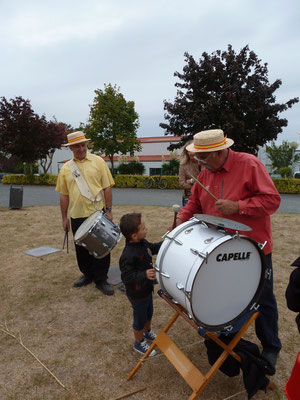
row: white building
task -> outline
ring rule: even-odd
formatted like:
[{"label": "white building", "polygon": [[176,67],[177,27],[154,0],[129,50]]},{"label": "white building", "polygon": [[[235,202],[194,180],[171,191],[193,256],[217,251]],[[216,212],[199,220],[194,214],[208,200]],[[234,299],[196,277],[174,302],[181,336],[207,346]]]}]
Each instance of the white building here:
[{"label": "white building", "polygon": [[[173,136],[161,136],[157,137],[153,137],[137,138],[140,142],[142,146],[142,150],[135,153],[141,163],[143,163],[145,167],[144,175],[159,175],[161,171],[162,163],[165,162],[170,161],[170,151],[167,149],[171,144],[180,142],[181,137]],[[52,164],[48,172],[52,174],[58,174],[59,171],[62,165],[71,158],[72,154],[71,150],[67,147],[63,147],[54,152]],[[263,163],[270,173],[272,169],[271,163],[265,151],[265,146],[259,148],[258,157]],[[114,168],[117,168],[119,164],[118,160],[121,154],[116,154],[114,157]],[[293,171],[300,171],[300,163],[293,165]],[[107,163],[111,169],[111,164],[108,158],[104,156],[103,158]],[[300,150],[296,150],[295,153],[300,155]],[[181,149],[178,149],[178,155],[181,155]],[[127,157],[129,162],[131,157]],[[42,172],[41,168],[39,172]],[[164,161],[162,159],[163,156]]]},{"label": "white building", "polygon": [[[181,137],[169,136],[163,136],[161,137],[155,137],[137,138],[140,142],[142,146],[142,150],[135,153],[141,163],[143,163],[145,167],[144,175],[149,175],[160,174],[162,165],[162,163],[170,160],[170,151],[166,149],[173,143],[178,143],[181,139]],[[52,164],[48,172],[52,174],[58,174],[59,171],[62,165],[71,158],[72,154],[71,150],[67,147],[63,147],[55,151],[53,157]],[[121,154],[116,154],[114,157],[114,168],[117,168],[119,164],[118,160]],[[112,167],[108,157],[103,156],[103,158],[107,163],[110,168]],[[129,162],[131,157],[127,157]],[[181,151],[179,148],[178,155]],[[163,156],[164,162],[162,159]]]}]

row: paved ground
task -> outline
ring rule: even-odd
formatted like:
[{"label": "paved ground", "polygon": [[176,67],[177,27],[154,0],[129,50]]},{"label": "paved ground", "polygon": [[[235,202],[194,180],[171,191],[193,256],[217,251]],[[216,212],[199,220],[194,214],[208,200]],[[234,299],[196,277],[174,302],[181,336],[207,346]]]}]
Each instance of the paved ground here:
[{"label": "paved ground", "polygon": [[[181,205],[181,190],[136,189],[123,189],[113,188],[113,204],[118,205],[140,205],[171,206],[175,204]],[[23,185],[23,206],[50,205],[59,205],[59,195],[55,190],[53,186],[39,186]],[[300,213],[300,194],[290,194],[292,195],[283,194],[281,205],[278,212],[289,213]],[[9,207],[10,195],[10,185],[6,185],[0,184],[0,206],[7,208]],[[14,188],[15,184],[11,187]]]}]

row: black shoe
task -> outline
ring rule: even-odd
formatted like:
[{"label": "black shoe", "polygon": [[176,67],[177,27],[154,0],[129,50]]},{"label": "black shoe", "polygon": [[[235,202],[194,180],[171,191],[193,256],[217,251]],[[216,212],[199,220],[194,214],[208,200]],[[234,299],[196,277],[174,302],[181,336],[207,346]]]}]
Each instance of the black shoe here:
[{"label": "black shoe", "polygon": [[93,282],[92,278],[88,277],[87,277],[83,275],[80,279],[74,282],[73,285],[75,287],[81,287],[85,286]]},{"label": "black shoe", "polygon": [[274,370],[275,370],[275,366],[277,361],[278,355],[280,353],[270,352],[264,350],[261,355],[261,357],[265,359]]},{"label": "black shoe", "polygon": [[106,295],[112,295],[114,294],[114,290],[112,286],[105,281],[101,281],[101,282],[96,283],[96,288]]}]

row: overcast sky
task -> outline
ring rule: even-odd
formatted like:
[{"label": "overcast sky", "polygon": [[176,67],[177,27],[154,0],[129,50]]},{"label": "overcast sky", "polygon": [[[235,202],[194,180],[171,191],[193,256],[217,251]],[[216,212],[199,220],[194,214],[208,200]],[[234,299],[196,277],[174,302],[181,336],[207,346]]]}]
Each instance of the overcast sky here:
[{"label": "overcast sky", "polygon": [[[227,45],[231,43],[236,53],[247,44],[263,62],[268,63],[269,80],[282,79],[282,86],[275,92],[277,101],[283,103],[294,97],[300,97],[299,69],[300,63],[300,42],[299,1],[295,0],[212,0],[208,1],[194,0],[154,0],[148,1],[138,0],[80,0],[0,0],[0,75],[0,95],[8,99],[19,96],[30,100],[33,110],[49,119],[55,118],[78,128],[80,122],[86,123],[96,89],[104,89],[104,83],[116,84],[127,100],[134,101],[140,120],[139,137],[165,135],[158,123],[164,122],[163,99],[174,101],[176,93],[174,71],[183,71],[185,50],[198,61],[204,51],[211,53],[216,50],[227,50]],[[278,142],[284,140],[300,142],[300,123],[299,119],[300,103],[280,116],[289,120],[288,126],[278,138]]]}]

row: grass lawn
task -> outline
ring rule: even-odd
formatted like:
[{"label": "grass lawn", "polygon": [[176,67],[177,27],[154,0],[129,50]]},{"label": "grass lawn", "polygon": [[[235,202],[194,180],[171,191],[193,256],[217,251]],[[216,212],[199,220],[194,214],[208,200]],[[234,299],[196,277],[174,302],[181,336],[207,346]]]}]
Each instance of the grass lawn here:
[{"label": "grass lawn", "polygon": [[[64,235],[62,228],[59,207],[30,207],[19,210],[0,209],[1,227],[0,253],[1,257],[0,325],[2,329],[8,328],[13,334],[20,335],[23,342],[52,372],[68,389],[62,388],[54,378],[12,337],[0,330],[0,398],[6,400],[78,400],[111,400],[127,393],[145,387],[146,389],[128,398],[133,399],[165,399],[180,400],[189,398],[191,390],[175,369],[161,353],[146,361],[131,381],[126,380],[127,375],[139,360],[139,355],[133,351],[132,318],[130,306],[125,294],[116,288],[114,296],[105,296],[91,285],[81,288],[73,288],[72,284],[81,275],[76,264],[73,241],[69,238],[69,255],[65,250],[42,257],[33,257],[22,253],[26,250],[42,246],[48,246],[61,249]],[[284,294],[292,268],[288,266],[300,253],[297,235],[300,222],[300,214],[274,214],[272,218],[274,242],[273,258],[275,294],[278,302],[280,334],[283,346],[277,365],[277,372],[271,379],[276,386],[276,390],[256,393],[255,399],[284,399],[284,385],[290,374],[299,350],[299,336],[295,322],[296,315],[287,309]],[[202,373],[209,369],[203,338],[182,320],[178,320],[170,330],[170,336]],[[122,214],[133,211],[142,212],[148,228],[148,241],[159,241],[173,218],[172,207],[126,206],[113,206],[114,221],[118,223]],[[199,398],[210,400],[225,399],[237,393],[236,399],[247,399],[241,376],[230,378],[218,372]],[[154,307],[153,330],[159,333],[174,312],[169,305],[154,293]],[[124,237],[112,252],[112,265],[117,265],[124,243]],[[258,343],[252,327],[246,333],[246,338]]]}]

